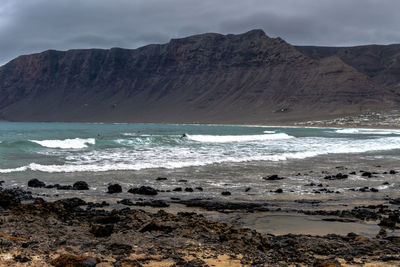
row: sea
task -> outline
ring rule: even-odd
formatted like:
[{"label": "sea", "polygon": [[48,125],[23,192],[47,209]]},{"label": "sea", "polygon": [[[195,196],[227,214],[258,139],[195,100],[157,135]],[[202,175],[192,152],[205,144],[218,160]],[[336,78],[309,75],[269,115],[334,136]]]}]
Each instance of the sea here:
[{"label": "sea", "polygon": [[[161,191],[160,197],[169,198],[179,196],[183,198],[212,197],[239,199],[264,199],[280,197],[297,198],[320,196],[309,184],[314,183],[322,183],[336,193],[328,196],[337,198],[350,197],[357,193],[359,187],[376,187],[380,192],[363,194],[369,197],[394,193],[399,190],[398,176],[386,174],[392,169],[400,170],[400,130],[382,129],[288,127],[269,126],[170,124],[79,123],[32,123],[0,122],[0,178],[6,187],[26,187],[29,179],[36,178],[48,184],[71,184],[80,180],[86,181],[90,186],[90,190],[83,192],[62,191],[55,189],[30,189],[44,196],[51,197],[63,195],[89,195],[93,198],[105,198],[111,196],[105,192],[110,183],[120,183],[125,191],[129,188],[144,185],[151,186]],[[338,181],[324,179],[325,175],[338,173],[349,174],[349,178]],[[267,181],[262,178],[275,174],[286,178],[278,181]],[[376,172],[372,178],[363,177],[362,172],[368,170]],[[232,196],[221,196],[222,191],[230,191]],[[177,187],[182,187],[183,192],[171,191]],[[194,192],[184,192],[187,187],[194,188]],[[278,195],[275,191],[279,188],[283,189],[283,193]],[[162,182],[158,177],[168,178]]]}]

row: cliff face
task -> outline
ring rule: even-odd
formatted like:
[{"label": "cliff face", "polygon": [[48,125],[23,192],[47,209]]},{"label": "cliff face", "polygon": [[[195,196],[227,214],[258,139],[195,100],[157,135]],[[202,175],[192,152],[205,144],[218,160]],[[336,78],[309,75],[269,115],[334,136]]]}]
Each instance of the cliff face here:
[{"label": "cliff face", "polygon": [[370,45],[350,47],[328,47],[306,46],[295,46],[299,51],[314,59],[319,59],[332,56],[336,56],[343,60],[347,64],[355,68],[361,72],[372,78],[379,83],[385,85],[400,94],[400,44],[395,44],[391,45]]},{"label": "cliff face", "polygon": [[255,30],[239,35],[204,34],[180,39],[174,39],[163,45],[150,45],[134,50],[115,48],[108,50],[91,49],[87,50],[51,51],[19,57],[0,68],[0,119],[23,121],[119,121],[142,122],[214,122],[237,123],[261,123],[299,120],[387,107],[397,102],[397,96],[371,78],[345,63],[337,56],[312,59],[281,39],[267,37],[263,31]]}]

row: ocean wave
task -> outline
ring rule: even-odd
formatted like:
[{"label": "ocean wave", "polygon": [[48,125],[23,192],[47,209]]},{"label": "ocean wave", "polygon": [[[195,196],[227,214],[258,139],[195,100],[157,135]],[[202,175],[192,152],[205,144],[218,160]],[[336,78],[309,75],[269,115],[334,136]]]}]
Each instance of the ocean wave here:
[{"label": "ocean wave", "polygon": [[149,134],[145,134],[135,133],[126,132],[124,133],[120,134],[124,136],[135,137],[146,137],[153,136]]},{"label": "ocean wave", "polygon": [[75,138],[75,139],[55,140],[30,140],[30,141],[38,144],[44,147],[51,148],[72,149],[78,149],[87,148],[89,144],[90,145],[94,145],[96,141],[95,140],[94,138],[89,138],[85,139]]},{"label": "ocean wave", "polygon": [[23,166],[21,167],[14,168],[8,169],[0,169],[0,173],[6,173],[21,172],[28,170],[28,166]]},{"label": "ocean wave", "polygon": [[51,173],[90,172],[123,171],[161,168],[168,169],[173,169],[224,163],[236,163],[256,161],[284,161],[294,159],[303,159],[330,154],[340,154],[361,153],[373,151],[380,151],[396,149],[400,149],[400,143],[397,137],[391,137],[361,142],[352,142],[340,143],[334,142],[322,145],[320,138],[311,138],[301,141],[302,145],[310,150],[305,150],[301,147],[296,147],[297,151],[287,152],[293,144],[286,144],[287,146],[282,152],[266,153],[260,152],[250,149],[236,154],[232,151],[227,154],[225,150],[219,148],[213,152],[212,148],[180,149],[165,149],[156,153],[152,149],[144,151],[120,149],[122,150],[98,151],[89,151],[79,155],[71,155],[66,158],[67,162],[65,164],[53,165],[39,164],[34,162],[27,165],[11,169],[0,169],[0,173],[6,173],[30,171],[37,171]]},{"label": "ocean wave", "polygon": [[275,131],[265,130],[267,131],[263,131],[263,133],[268,134],[274,134],[277,132]]},{"label": "ocean wave", "polygon": [[200,142],[215,143],[240,142],[260,141],[271,140],[286,139],[295,138],[292,136],[290,136],[285,133],[276,133],[278,134],[274,134],[252,135],[226,135],[222,136],[216,135],[186,135],[189,140]]},{"label": "ocean wave", "polygon": [[379,135],[398,135],[400,134],[400,130],[390,130],[372,129],[367,129],[351,128],[348,128],[344,129],[340,129],[335,131],[336,133],[345,134],[360,134]]}]

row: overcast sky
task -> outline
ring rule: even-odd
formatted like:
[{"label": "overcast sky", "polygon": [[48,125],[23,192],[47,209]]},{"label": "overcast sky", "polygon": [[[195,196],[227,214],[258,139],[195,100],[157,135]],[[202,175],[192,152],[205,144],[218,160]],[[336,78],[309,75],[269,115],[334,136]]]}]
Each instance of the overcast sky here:
[{"label": "overcast sky", "polygon": [[263,29],[268,36],[275,37],[279,36],[290,43],[300,45],[326,45],[331,46],[346,45],[400,43],[400,0],[199,0],[195,1],[189,0],[0,0],[0,65],[19,55],[52,49],[65,50],[75,48],[106,48],[115,47],[134,48],[151,43],[166,43],[172,38],[207,32],[230,33],[241,33],[253,29]]}]

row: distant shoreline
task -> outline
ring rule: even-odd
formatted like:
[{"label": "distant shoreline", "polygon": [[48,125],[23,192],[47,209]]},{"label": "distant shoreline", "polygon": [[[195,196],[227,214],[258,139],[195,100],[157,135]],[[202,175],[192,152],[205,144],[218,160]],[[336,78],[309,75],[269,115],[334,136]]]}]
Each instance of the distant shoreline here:
[{"label": "distant shoreline", "polygon": [[252,127],[263,127],[268,128],[279,127],[302,128],[339,129],[343,128],[362,129],[382,129],[395,130],[400,129],[400,125],[364,125],[344,124],[340,125],[336,124],[329,125],[316,123],[311,126],[309,125],[300,125],[297,123],[302,123],[304,122],[282,123],[274,123],[262,124],[254,123],[256,124],[240,123],[199,123],[195,122],[189,123],[163,122],[119,122],[97,121],[14,121],[0,120],[0,123],[68,123],[97,124],[145,124],[178,125],[194,125],[217,126],[229,126]]}]

